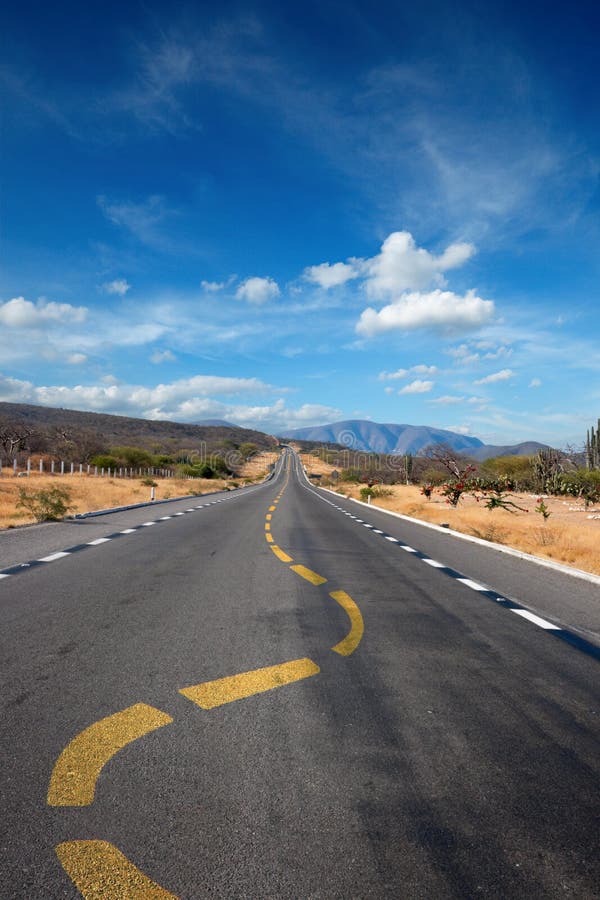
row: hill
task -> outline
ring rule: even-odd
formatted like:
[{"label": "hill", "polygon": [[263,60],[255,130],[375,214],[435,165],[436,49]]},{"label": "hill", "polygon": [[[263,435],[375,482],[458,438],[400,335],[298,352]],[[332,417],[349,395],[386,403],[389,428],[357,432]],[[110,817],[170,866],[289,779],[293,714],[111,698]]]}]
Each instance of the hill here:
[{"label": "hill", "polygon": [[261,432],[229,425],[210,426],[151,420],[58,408],[1,402],[0,407],[0,428],[14,428],[28,435],[25,446],[30,452],[53,454],[67,461],[84,462],[94,455],[107,452],[113,446],[133,446],[147,450],[155,454],[218,454],[223,456],[245,443],[255,444],[260,450],[272,450],[278,444],[274,437]]},{"label": "hill", "polygon": [[539,450],[548,448],[548,445],[533,441],[528,441],[513,445],[485,445],[472,451],[469,455],[477,461],[482,462],[488,459],[499,456],[528,456],[536,454]]}]

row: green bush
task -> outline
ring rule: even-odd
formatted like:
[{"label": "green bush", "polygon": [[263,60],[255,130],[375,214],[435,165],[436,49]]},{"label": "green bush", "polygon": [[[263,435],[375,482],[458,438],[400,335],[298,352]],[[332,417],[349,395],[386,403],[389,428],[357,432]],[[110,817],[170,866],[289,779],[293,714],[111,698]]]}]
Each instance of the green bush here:
[{"label": "green bush", "polygon": [[19,499],[17,503],[17,508],[24,508],[32,514],[37,522],[56,521],[63,519],[69,510],[73,508],[70,504],[71,496],[67,489],[59,487],[54,487],[35,491],[28,491],[23,488],[19,488]]},{"label": "green bush", "polygon": [[91,457],[90,464],[100,469],[102,468],[107,469],[116,469],[119,465],[119,460],[114,456],[106,454]]}]

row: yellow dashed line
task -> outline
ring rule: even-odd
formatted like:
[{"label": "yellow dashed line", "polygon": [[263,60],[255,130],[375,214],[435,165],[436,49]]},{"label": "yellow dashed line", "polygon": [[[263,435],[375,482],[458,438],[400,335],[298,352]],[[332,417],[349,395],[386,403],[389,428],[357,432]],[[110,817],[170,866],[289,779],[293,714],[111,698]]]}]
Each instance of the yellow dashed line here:
[{"label": "yellow dashed line", "polygon": [[272,512],[276,509],[275,505],[273,505],[269,507],[269,511]]},{"label": "yellow dashed line", "polygon": [[274,544],[274,539],[271,533],[266,532],[268,533],[265,533],[265,537],[268,543],[272,544],[273,542]]},{"label": "yellow dashed line", "polygon": [[210,709],[313,676],[320,672],[319,666],[307,657],[273,666],[263,668],[181,689],[180,693],[203,709]]},{"label": "yellow dashed line", "polygon": [[354,600],[345,591],[335,591],[330,593],[330,596],[343,607],[349,618],[351,623],[351,627],[350,631],[346,637],[332,648],[333,651],[343,656],[348,656],[356,649],[363,635],[364,629],[364,622],[360,611]]},{"label": "yellow dashed line", "polygon": [[266,520],[269,521],[272,519],[272,513],[271,515],[270,513],[266,515]]},{"label": "yellow dashed line", "polygon": [[276,545],[272,545],[271,549],[276,556],[284,563],[290,563],[294,559],[287,554]]},{"label": "yellow dashed line", "polygon": [[148,733],[173,721],[171,717],[159,710],[145,704],[139,703],[94,723],[79,734],[67,745],[58,758],[51,776],[47,800],[50,806],[84,806],[93,803],[96,783],[102,769],[109,759],[127,744]]},{"label": "yellow dashed line", "polygon": [[271,527],[270,523],[265,523],[265,531],[270,531]]},{"label": "yellow dashed line", "polygon": [[162,888],[139,870],[112,844],[99,840],[78,840],[61,843],[56,848],[56,853],[64,869],[86,900],[105,900],[109,898],[116,900],[178,900],[177,896]]},{"label": "yellow dashed line", "polygon": [[295,566],[290,566],[291,570],[308,581],[315,585],[320,585],[326,583],[327,579],[319,575],[313,571],[302,565],[293,565]]}]

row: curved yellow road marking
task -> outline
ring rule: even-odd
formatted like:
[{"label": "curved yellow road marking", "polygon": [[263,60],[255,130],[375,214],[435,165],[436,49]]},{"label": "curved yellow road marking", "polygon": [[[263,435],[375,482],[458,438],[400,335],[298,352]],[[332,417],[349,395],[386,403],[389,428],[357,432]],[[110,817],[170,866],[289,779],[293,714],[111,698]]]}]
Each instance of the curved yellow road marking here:
[{"label": "curved yellow road marking", "polygon": [[304,578],[311,583],[315,585],[320,585],[326,583],[327,579],[321,576],[317,573],[302,565],[294,565],[289,568],[300,576]]},{"label": "curved yellow road marking", "polygon": [[56,853],[63,868],[86,900],[178,900],[177,896],[164,889],[141,872],[112,844],[99,840],[77,840],[61,843],[56,848]]},{"label": "curved yellow road marking", "polygon": [[364,628],[364,622],[360,611],[354,600],[345,591],[335,591],[330,593],[330,596],[343,607],[349,618],[351,623],[351,627],[350,631],[346,637],[332,648],[333,651],[343,656],[348,656],[355,650],[363,636]]},{"label": "curved yellow road marking", "polygon": [[84,806],[93,803],[96,783],[103,767],[125,745],[146,734],[173,721],[171,717],[159,710],[143,703],[139,703],[96,722],[77,735],[63,750],[54,767],[49,786],[47,802],[52,806]]},{"label": "curved yellow road marking", "polygon": [[308,658],[304,658],[227,677],[182,689],[178,692],[204,709],[210,709],[307,678],[320,672],[319,666]]},{"label": "curved yellow road marking", "polygon": [[290,563],[294,559],[287,554],[276,545],[272,545],[271,549],[276,556],[284,563]]}]

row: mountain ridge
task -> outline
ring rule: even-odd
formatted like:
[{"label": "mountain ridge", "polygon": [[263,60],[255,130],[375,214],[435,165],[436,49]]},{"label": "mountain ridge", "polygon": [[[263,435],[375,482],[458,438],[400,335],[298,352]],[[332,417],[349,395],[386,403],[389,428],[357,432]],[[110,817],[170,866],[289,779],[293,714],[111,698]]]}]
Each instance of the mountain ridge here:
[{"label": "mountain ridge", "polygon": [[507,455],[522,455],[534,453],[547,445],[532,441],[528,441],[513,445],[487,445],[478,438],[466,435],[447,429],[435,428],[431,426],[373,422],[369,420],[351,419],[325,425],[283,430],[278,436],[287,439],[304,440],[314,442],[340,444],[356,451],[381,453],[395,455],[411,454],[417,455],[433,444],[445,444],[455,451],[481,461],[494,456]]}]

